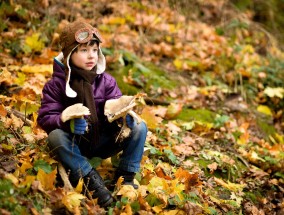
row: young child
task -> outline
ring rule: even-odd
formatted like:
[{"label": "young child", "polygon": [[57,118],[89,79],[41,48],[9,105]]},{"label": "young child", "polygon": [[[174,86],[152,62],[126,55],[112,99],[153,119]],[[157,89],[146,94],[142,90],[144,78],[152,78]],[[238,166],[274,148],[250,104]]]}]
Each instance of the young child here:
[{"label": "young child", "polygon": [[[116,169],[114,180],[122,176],[125,184],[130,184],[137,189],[137,186],[133,182],[135,174],[139,170],[144,148],[147,132],[147,128],[144,122],[138,123],[129,115],[126,116],[127,125],[131,130],[130,136],[119,143],[116,142],[117,135],[120,130],[116,122],[109,123],[104,113],[104,105],[107,100],[120,98],[122,94],[114,78],[110,75],[104,72],[106,65],[105,58],[100,47],[101,39],[98,30],[84,21],[80,20],[69,24],[64,28],[60,36],[60,44],[62,48],[62,52],[54,59],[53,74],[51,80],[46,83],[43,89],[43,96],[38,114],[38,123],[48,134],[48,144],[50,151],[58,161],[60,161],[69,174],[69,178],[72,185],[76,186],[80,178],[83,178],[85,190],[91,193],[91,198],[97,198],[99,205],[105,207],[112,203],[113,199],[110,191],[106,188],[103,180],[99,174],[90,164],[87,158],[98,157],[105,159],[114,155],[122,151],[118,168]],[[65,120],[69,107],[80,102],[89,109],[90,114],[81,117]]]}]

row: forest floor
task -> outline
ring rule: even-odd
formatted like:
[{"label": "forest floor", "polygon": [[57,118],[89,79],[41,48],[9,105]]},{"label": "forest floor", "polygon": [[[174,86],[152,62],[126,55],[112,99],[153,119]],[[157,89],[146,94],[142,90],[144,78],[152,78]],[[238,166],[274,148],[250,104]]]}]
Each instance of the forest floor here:
[{"label": "forest floor", "polygon": [[[192,5],[183,1],[159,1],[101,0],[94,3],[90,1],[12,1],[0,3],[0,67],[0,154],[0,214],[162,214],[168,215],[179,214],[243,214],[260,215],[284,214],[284,124],[283,120],[284,100],[284,54],[278,47],[276,39],[259,24],[252,22],[250,11],[242,12],[236,10],[228,0],[213,0],[206,2],[196,0]],[[99,29],[103,39],[102,47],[107,61],[107,71],[115,77],[123,93],[129,95],[147,94],[141,117],[147,124],[149,129],[140,171],[136,175],[136,183],[140,185],[138,190],[118,184],[113,193],[115,200],[109,208],[101,208],[96,204],[96,200],[90,200],[80,193],[81,183],[74,189],[67,186],[62,178],[65,174],[59,171],[57,161],[50,156],[46,148],[46,134],[36,123],[42,88],[51,77],[53,59],[60,51],[58,44],[59,33],[68,21],[72,21],[82,17]],[[99,171],[106,182],[112,178],[119,156],[104,160],[95,157],[89,161]]]}]

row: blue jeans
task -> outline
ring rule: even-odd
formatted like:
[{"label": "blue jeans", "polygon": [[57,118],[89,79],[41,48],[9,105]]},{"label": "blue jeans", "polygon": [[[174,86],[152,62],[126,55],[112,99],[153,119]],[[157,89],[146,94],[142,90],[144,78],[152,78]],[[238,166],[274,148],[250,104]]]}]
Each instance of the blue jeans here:
[{"label": "blue jeans", "polygon": [[100,134],[99,143],[91,143],[83,136],[66,132],[60,129],[56,129],[49,133],[48,138],[48,144],[50,151],[55,157],[58,160],[62,163],[66,171],[70,171],[70,179],[75,181],[82,177],[86,176],[91,171],[92,167],[88,161],[87,157],[89,158],[94,157],[98,157],[105,159],[114,155],[122,151],[118,168],[125,171],[132,172],[138,172],[140,168],[140,164],[144,150],[144,146],[148,129],[144,122],[138,123],[129,115],[127,115],[126,120],[128,126],[131,130],[130,136],[120,143],[115,142],[117,132],[112,129],[106,129]]}]

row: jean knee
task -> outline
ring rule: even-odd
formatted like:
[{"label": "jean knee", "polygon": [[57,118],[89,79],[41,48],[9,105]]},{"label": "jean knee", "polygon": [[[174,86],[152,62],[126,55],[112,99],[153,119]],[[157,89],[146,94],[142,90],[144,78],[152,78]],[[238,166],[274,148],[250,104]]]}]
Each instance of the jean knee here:
[{"label": "jean knee", "polygon": [[137,133],[141,136],[145,136],[146,137],[148,130],[146,123],[142,121],[143,122],[138,123],[137,122],[133,128],[133,132],[135,133]]},{"label": "jean knee", "polygon": [[64,138],[64,131],[60,129],[56,129],[49,133],[49,134],[47,139],[48,145],[51,150],[56,148],[60,145],[62,144],[61,141],[63,136]]}]

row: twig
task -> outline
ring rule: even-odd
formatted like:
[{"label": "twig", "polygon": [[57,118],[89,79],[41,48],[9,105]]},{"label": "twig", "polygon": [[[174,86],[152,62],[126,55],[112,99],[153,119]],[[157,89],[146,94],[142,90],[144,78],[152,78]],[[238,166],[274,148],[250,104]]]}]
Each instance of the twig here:
[{"label": "twig", "polygon": [[13,114],[17,117],[18,117],[23,120],[23,121],[26,125],[31,126],[33,123],[31,120],[27,119],[25,115],[20,112],[16,110],[5,107],[5,109],[10,115]]},{"label": "twig", "polygon": [[60,175],[62,179],[64,184],[64,188],[69,191],[73,191],[74,190],[73,187],[70,182],[67,174],[65,170],[65,169],[59,161],[58,164],[58,170]]}]

